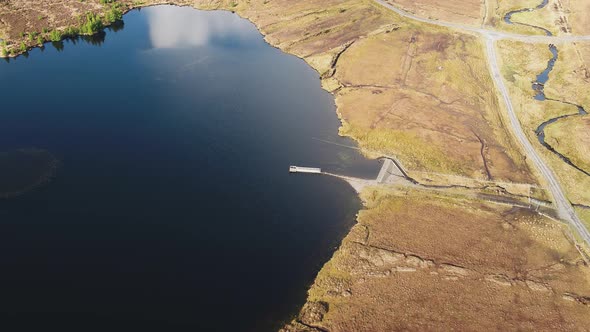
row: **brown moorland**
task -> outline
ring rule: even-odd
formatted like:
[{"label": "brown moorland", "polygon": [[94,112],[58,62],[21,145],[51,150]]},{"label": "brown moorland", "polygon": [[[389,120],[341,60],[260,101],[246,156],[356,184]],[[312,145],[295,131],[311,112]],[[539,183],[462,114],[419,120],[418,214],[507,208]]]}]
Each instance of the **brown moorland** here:
[{"label": "brown moorland", "polygon": [[360,212],[358,221],[330,262],[323,267],[309,293],[308,302],[294,322],[285,327],[284,331],[314,330],[308,327],[331,331],[468,330],[584,330],[590,323],[590,288],[588,268],[559,225],[530,211],[516,208],[494,206],[481,202],[466,200],[448,200],[442,197],[423,196],[419,193],[393,192],[376,189],[366,191],[363,196],[369,208]]},{"label": "brown moorland", "polygon": [[387,0],[387,2],[399,8],[421,17],[432,18],[441,20],[472,25],[481,25],[486,14],[486,9],[484,1],[462,0],[441,1],[435,3],[431,0]]},{"label": "brown moorland", "polygon": [[335,94],[338,109],[344,121],[343,134],[355,138],[366,149],[396,156],[411,171],[432,171],[462,175],[474,178],[495,179],[517,182],[535,182],[530,171],[504,126],[499,104],[486,65],[481,43],[474,37],[441,29],[408,26],[391,33],[374,35],[356,42],[341,56],[334,77],[344,87]]}]

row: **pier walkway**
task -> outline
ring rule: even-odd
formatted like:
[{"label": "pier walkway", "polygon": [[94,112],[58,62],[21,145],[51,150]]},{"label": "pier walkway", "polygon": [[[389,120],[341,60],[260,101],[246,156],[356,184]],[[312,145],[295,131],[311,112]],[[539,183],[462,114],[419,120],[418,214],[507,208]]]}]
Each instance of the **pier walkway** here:
[{"label": "pier walkway", "polygon": [[410,185],[413,183],[408,180],[407,176],[403,171],[396,163],[396,162],[389,158],[383,158],[383,164],[378,174],[376,179],[364,179],[341,175],[323,171],[319,168],[294,166],[290,166],[289,172],[292,173],[321,174],[339,178],[348,182],[358,193],[366,186],[382,184],[399,184]]}]

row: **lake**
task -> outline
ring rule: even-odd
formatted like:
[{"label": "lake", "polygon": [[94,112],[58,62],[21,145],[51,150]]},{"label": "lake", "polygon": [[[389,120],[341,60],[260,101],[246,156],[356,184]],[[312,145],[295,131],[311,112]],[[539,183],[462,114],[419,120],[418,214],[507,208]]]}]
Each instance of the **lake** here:
[{"label": "lake", "polygon": [[350,185],[329,176],[288,174],[289,165],[319,167],[332,172],[374,179],[380,165],[359,155],[352,140],[339,137],[333,96],[320,88],[319,75],[301,60],[267,45],[253,24],[229,12],[208,12],[162,5],[129,12],[121,23],[97,36],[46,44],[44,49],[33,49],[27,56],[0,62],[1,109],[0,113],[0,194],[0,243],[0,323],[5,331],[39,331],[52,329],[82,331],[272,331],[294,316],[305,301],[307,289],[352,225],[361,204]]}]

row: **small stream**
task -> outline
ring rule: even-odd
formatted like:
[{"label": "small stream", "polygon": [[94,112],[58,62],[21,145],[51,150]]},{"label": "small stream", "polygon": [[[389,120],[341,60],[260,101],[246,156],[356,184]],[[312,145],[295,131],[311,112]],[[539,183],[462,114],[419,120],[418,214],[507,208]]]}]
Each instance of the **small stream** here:
[{"label": "small stream", "polygon": [[547,99],[544,92],[544,87],[546,83],[549,79],[549,74],[553,69],[555,64],[558,59],[558,50],[556,46],[550,43],[549,48],[553,56],[548,62],[546,69],[536,77],[536,80],[532,84],[532,89],[536,92],[535,99],[539,101],[544,101]]},{"label": "small stream", "polygon": [[533,8],[527,8],[511,11],[507,13],[504,17],[504,21],[509,24],[519,25],[531,27],[542,31],[548,36],[552,36],[553,35],[549,30],[542,27],[537,26],[529,24],[516,22],[512,22],[512,15],[519,13],[528,12],[541,9],[547,6],[548,2],[548,0],[542,0],[542,3],[537,6]]},{"label": "small stream", "polygon": [[576,105],[578,109],[578,113],[565,115],[550,119],[542,123],[535,131],[535,132],[540,143],[549,150],[561,158],[565,162],[579,171],[589,176],[590,176],[590,172],[589,172],[574,164],[569,158],[555,150],[552,146],[545,141],[545,133],[544,131],[546,126],[556,122],[562,119],[574,116],[583,116],[588,114],[583,107]]},{"label": "small stream", "polygon": [[[548,60],[546,69],[538,75],[532,84],[532,88],[536,93],[534,98],[539,101],[544,101],[548,100],[577,107],[578,112],[557,117],[548,120],[539,125],[535,132],[539,141],[543,146],[556,155],[567,164],[586,175],[590,176],[590,173],[572,162],[569,158],[559,152],[553,147],[545,141],[545,128],[549,125],[566,118],[574,116],[584,116],[589,113],[580,105],[565,101],[546,97],[544,89],[546,83],[549,79],[549,75],[553,69],[559,57],[559,49],[551,43],[548,47],[552,54],[552,58]],[[528,12],[541,9],[547,6],[549,0],[542,0],[541,4],[533,8],[526,8],[508,12],[504,17],[504,21],[509,24],[514,24],[532,27],[543,31],[548,37],[553,35],[550,31],[542,27],[531,25],[524,23],[512,22],[512,15],[517,13]]]}]

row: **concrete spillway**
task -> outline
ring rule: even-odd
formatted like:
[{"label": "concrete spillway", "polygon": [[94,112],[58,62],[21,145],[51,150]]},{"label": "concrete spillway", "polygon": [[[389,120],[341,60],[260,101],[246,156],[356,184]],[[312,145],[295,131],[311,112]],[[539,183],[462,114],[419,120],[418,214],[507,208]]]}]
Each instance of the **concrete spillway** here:
[{"label": "concrete spillway", "polygon": [[377,177],[376,182],[379,183],[384,183],[389,174],[390,171],[395,165],[391,159],[384,159],[383,165]]},{"label": "concrete spillway", "polygon": [[290,166],[289,171],[291,173],[304,173],[317,174],[321,174],[322,172],[320,168],[301,167],[295,166]]}]

